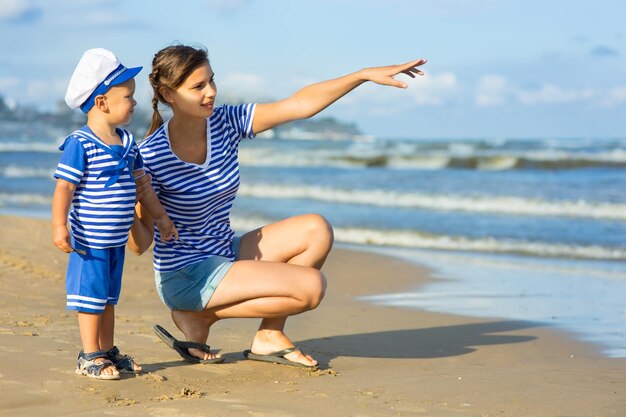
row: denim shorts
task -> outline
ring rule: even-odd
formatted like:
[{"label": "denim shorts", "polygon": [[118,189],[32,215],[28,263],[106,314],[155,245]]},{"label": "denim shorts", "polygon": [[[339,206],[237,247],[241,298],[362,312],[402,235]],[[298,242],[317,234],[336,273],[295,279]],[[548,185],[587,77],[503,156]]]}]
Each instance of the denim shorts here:
[{"label": "denim shorts", "polygon": [[[156,288],[160,298],[167,307],[172,310],[202,311],[208,303],[219,284],[234,263],[230,259],[219,256],[211,256],[200,261],[187,265],[179,270],[164,272],[155,271],[155,278]],[[239,237],[234,237],[232,244],[236,259],[238,259],[239,251]]]}]

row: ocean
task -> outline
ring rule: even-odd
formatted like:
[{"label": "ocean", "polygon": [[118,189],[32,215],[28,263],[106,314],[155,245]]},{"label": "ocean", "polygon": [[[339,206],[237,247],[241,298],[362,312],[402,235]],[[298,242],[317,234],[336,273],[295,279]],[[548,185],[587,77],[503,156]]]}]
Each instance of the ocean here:
[{"label": "ocean", "polygon": [[[257,139],[240,144],[240,158],[242,183],[233,211],[233,226],[242,232],[285,217],[312,212],[323,214],[335,227],[336,244],[389,254],[432,268],[439,281],[401,293],[379,294],[363,299],[367,302],[475,316],[526,320],[566,330],[595,345],[607,356],[626,357],[626,139],[504,139],[372,139],[357,141]],[[61,153],[56,149],[67,132],[44,124],[2,121],[0,133],[0,213],[49,219],[54,184],[52,174]],[[393,275],[380,278],[392,281]]]}]

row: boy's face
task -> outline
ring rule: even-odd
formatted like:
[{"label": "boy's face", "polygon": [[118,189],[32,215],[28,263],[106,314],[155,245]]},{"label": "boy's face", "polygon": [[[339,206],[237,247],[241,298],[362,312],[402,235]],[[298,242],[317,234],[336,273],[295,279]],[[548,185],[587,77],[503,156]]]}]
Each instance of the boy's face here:
[{"label": "boy's face", "polygon": [[113,125],[126,125],[131,121],[136,103],[133,96],[135,91],[135,80],[132,78],[122,83],[110,88],[104,95],[106,99],[109,112],[108,114],[109,122]]}]

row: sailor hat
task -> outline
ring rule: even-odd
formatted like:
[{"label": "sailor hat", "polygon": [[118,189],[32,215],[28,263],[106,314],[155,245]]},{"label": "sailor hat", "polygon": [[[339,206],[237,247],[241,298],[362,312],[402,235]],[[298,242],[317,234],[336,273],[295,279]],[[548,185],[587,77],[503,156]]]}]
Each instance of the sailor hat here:
[{"label": "sailor hat", "polygon": [[70,80],[65,98],[67,105],[71,108],[76,109],[80,108],[83,113],[87,113],[93,106],[95,97],[104,94],[112,87],[122,83],[134,77],[141,71],[142,67],[126,68],[111,51],[101,48],[94,48],[86,51],[81,58]]}]

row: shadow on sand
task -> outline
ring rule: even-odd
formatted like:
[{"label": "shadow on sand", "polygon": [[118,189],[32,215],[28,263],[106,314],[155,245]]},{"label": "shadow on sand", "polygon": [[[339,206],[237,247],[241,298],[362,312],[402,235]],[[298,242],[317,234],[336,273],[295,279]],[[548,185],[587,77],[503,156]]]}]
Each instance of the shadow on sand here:
[{"label": "shadow on sand", "polygon": [[475,351],[478,346],[528,342],[537,338],[533,336],[509,335],[499,334],[538,326],[538,324],[520,321],[500,321],[496,322],[469,324],[451,326],[387,331],[336,336],[298,341],[298,346],[307,351],[313,353],[323,367],[336,357],[391,358],[439,358],[464,355]]},{"label": "shadow on sand", "polygon": [[[478,323],[450,326],[388,331],[343,335],[303,340],[296,342],[298,346],[318,359],[322,368],[327,368],[331,360],[337,357],[389,358],[439,358],[464,355],[475,351],[478,346],[494,345],[527,342],[537,338],[532,336],[497,334],[536,327],[537,323],[518,321],[498,321],[486,323]],[[145,371],[152,372],[166,368],[191,365],[181,359],[169,362],[142,364]],[[241,352],[229,352],[224,355],[227,363],[244,360]],[[178,355],[172,350],[173,358]]]}]

